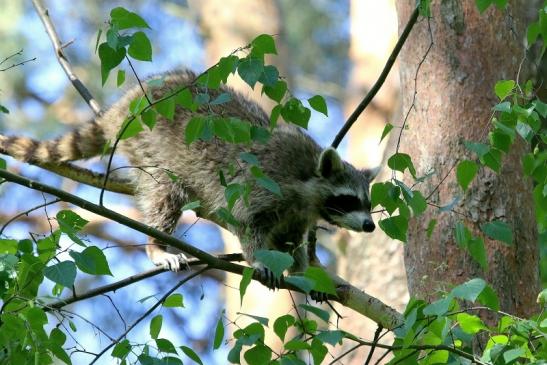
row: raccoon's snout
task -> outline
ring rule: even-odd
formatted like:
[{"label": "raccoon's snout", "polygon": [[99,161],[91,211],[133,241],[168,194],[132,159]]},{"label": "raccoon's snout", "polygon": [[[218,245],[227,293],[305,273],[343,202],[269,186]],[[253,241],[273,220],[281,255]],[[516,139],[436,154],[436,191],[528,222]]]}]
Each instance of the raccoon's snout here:
[{"label": "raccoon's snout", "polygon": [[363,228],[363,231],[368,232],[373,232],[375,228],[375,226],[374,222],[370,219],[365,219],[367,220],[364,220],[362,228]]}]

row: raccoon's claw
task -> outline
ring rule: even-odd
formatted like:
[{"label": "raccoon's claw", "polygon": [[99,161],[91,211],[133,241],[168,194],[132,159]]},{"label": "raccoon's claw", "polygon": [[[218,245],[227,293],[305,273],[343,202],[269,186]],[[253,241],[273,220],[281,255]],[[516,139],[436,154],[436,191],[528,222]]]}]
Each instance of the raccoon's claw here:
[{"label": "raccoon's claw", "polygon": [[326,293],[313,290],[312,289],[309,294],[311,298],[317,302],[321,303],[327,301],[328,299],[328,294]]},{"label": "raccoon's claw", "polygon": [[159,257],[155,257],[153,261],[156,266],[160,266],[170,271],[177,272],[186,268],[187,264],[187,257],[183,253],[175,254],[164,252]]},{"label": "raccoon's claw", "polygon": [[278,289],[280,288],[281,282],[281,277],[277,278],[271,270],[265,267],[258,267],[260,268],[255,268],[255,271],[259,274],[259,278],[258,279],[262,284],[273,290]]}]

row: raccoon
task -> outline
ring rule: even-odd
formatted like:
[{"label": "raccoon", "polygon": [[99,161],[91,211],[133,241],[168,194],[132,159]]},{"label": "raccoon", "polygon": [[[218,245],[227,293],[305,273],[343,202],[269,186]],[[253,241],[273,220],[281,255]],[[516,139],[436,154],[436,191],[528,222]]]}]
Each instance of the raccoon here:
[{"label": "raccoon", "polygon": [[[281,196],[255,185],[245,201],[240,199],[231,210],[239,224],[227,227],[240,238],[243,254],[248,263],[260,273],[261,281],[269,286],[275,286],[272,273],[254,258],[255,250],[269,249],[289,252],[296,259],[289,271],[297,273],[305,270],[309,262],[306,246],[307,231],[321,218],[332,224],[355,231],[371,232],[376,228],[370,214],[369,183],[374,176],[371,170],[359,170],[341,159],[334,148],[323,149],[297,126],[280,122],[266,143],[247,145],[226,143],[216,138],[185,145],[185,127],[193,116],[211,114],[245,120],[256,126],[269,128],[269,117],[259,105],[224,85],[217,93],[228,93],[231,99],[224,104],[200,106],[195,112],[176,106],[174,121],[169,121],[158,115],[157,125],[151,130],[143,130],[135,137],[120,141],[116,151],[124,155],[135,169],[130,169],[135,186],[135,197],[146,224],[171,235],[181,215],[181,209],[186,203],[196,200],[200,202],[199,214],[220,224],[215,212],[226,205],[225,190],[219,180],[219,171],[227,172],[235,160],[239,168],[231,175],[226,175],[227,183],[242,183],[252,178],[246,165],[239,155],[247,151],[258,157],[262,171],[280,186]],[[90,158],[101,154],[107,141],[115,141],[127,115],[130,102],[143,94],[141,87],[134,87],[98,118],[54,140],[38,141],[24,137],[0,135],[0,152],[25,162],[59,163]],[[157,100],[168,93],[186,86],[195,95],[201,90],[193,85],[197,76],[187,69],[162,75],[163,84],[159,87],[142,86],[152,100]],[[153,263],[177,271],[184,263],[185,257],[168,252],[163,244],[150,238],[145,250]],[[179,178],[173,180],[166,171]]]}]

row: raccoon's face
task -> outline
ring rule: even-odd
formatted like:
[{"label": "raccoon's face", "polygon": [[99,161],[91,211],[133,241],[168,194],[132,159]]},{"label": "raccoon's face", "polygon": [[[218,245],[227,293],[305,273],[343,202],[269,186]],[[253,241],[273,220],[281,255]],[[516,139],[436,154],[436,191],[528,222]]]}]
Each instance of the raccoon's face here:
[{"label": "raccoon's face", "polygon": [[332,148],[328,148],[321,153],[317,169],[318,175],[322,177],[322,181],[326,185],[323,191],[324,195],[320,212],[321,217],[332,224],[355,231],[359,231],[371,232],[376,228],[370,213],[371,207],[369,195],[369,183],[373,179],[375,174],[370,170],[357,170],[352,166],[342,161],[336,151]]}]

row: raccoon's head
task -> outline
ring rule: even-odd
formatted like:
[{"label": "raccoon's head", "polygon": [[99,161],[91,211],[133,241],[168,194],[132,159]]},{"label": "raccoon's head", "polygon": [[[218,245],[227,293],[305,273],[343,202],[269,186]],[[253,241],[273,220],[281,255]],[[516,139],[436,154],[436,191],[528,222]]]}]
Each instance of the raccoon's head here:
[{"label": "raccoon's head", "polygon": [[319,212],[322,218],[332,224],[355,231],[360,231],[371,232],[375,229],[375,225],[370,214],[371,206],[369,194],[369,186],[370,182],[375,176],[378,171],[368,170],[359,170],[342,160],[334,148],[327,148],[320,155],[316,171],[322,184],[321,195],[321,206]]}]

